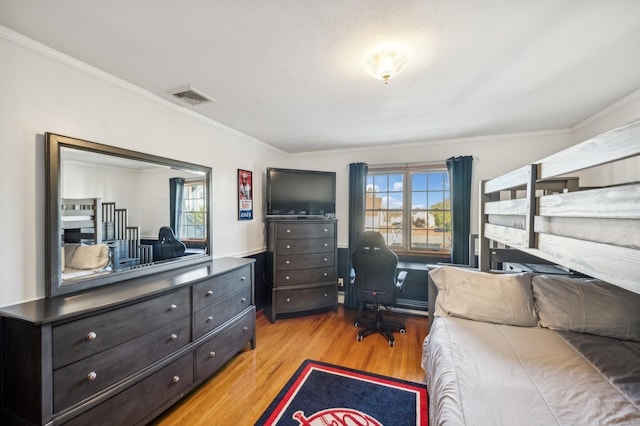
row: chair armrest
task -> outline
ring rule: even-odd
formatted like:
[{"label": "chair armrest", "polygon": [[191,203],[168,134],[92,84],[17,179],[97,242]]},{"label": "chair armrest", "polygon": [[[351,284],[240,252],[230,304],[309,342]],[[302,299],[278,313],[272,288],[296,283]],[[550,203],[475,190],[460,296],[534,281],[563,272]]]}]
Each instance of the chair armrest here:
[{"label": "chair armrest", "polygon": [[398,290],[402,289],[408,273],[407,271],[403,270],[398,273],[396,280],[396,286]]}]

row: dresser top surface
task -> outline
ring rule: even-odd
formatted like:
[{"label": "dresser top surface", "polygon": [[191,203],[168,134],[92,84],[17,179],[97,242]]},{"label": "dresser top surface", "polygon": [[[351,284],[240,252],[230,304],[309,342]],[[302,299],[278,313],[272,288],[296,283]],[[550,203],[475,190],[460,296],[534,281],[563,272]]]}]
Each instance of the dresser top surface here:
[{"label": "dresser top surface", "polygon": [[208,279],[254,263],[254,259],[224,257],[193,266],[132,279],[76,294],[45,299],[40,299],[0,308],[0,316],[23,320],[38,325],[52,323],[76,316],[136,301]]}]

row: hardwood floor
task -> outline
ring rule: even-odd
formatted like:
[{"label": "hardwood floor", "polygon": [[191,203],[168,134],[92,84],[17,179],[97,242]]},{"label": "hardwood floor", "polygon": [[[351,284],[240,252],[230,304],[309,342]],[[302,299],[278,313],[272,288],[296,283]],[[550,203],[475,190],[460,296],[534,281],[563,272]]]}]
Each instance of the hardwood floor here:
[{"label": "hardwood floor", "polygon": [[231,360],[215,376],[162,415],[154,423],[162,426],[177,425],[253,425],[304,360],[311,359],[421,383],[425,383],[424,373],[420,366],[422,342],[426,334],[427,317],[387,314],[388,319],[398,318],[404,321],[407,332],[403,335],[396,333],[395,347],[390,347],[382,335],[376,334],[368,336],[361,342],[356,341],[357,330],[353,324],[357,311],[345,310],[340,306],[338,313],[330,312],[277,320],[273,325],[262,311],[257,314],[257,347],[253,351],[249,347]]}]

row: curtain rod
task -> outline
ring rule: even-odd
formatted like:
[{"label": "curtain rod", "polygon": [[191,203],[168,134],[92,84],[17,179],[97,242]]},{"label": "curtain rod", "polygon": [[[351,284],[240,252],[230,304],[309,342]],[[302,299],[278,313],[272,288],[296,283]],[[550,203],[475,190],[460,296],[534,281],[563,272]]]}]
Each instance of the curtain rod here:
[{"label": "curtain rod", "polygon": [[369,164],[369,168],[411,168],[425,166],[442,165],[446,163],[446,160],[440,160],[438,161],[419,162],[401,163],[375,164]]},{"label": "curtain rod", "polygon": [[[442,160],[437,160],[422,162],[411,162],[399,163],[377,164],[368,164],[369,168],[373,169],[394,168],[412,168],[425,166],[442,165],[446,165],[446,159]],[[479,157],[473,156],[473,161],[479,161]]]}]

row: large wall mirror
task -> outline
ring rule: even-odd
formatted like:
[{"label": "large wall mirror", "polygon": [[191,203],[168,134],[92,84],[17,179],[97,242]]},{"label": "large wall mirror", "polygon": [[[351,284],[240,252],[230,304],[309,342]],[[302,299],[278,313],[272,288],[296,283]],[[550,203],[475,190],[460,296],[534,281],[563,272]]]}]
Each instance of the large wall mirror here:
[{"label": "large wall mirror", "polygon": [[68,294],[141,276],[177,268],[210,260],[210,227],[209,223],[211,168],[54,134],[48,132],[45,136],[47,177],[46,199],[47,221],[46,255],[47,297]]}]

